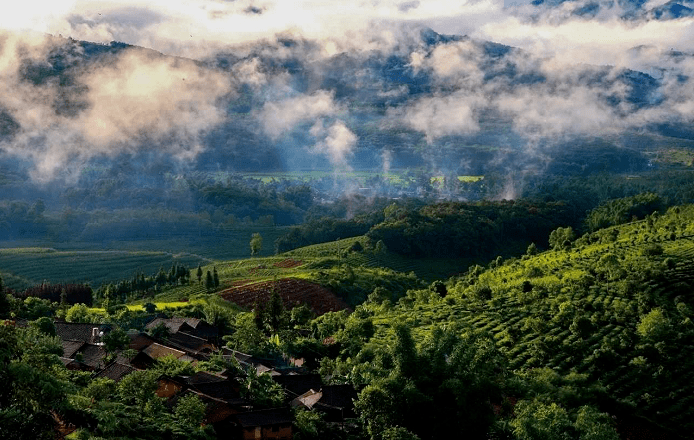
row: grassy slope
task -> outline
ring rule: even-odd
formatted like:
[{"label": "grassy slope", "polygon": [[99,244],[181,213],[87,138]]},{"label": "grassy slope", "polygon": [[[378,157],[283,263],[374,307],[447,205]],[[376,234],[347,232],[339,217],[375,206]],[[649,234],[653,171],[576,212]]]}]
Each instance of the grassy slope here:
[{"label": "grassy slope", "polygon": [[[690,206],[662,217],[650,228],[646,222],[639,222],[599,232],[588,243],[577,245],[570,251],[549,251],[533,257],[507,262],[499,268],[488,270],[478,276],[450,281],[450,293],[446,299],[424,293],[411,295],[394,308],[376,306],[377,341],[389,338],[390,323],[408,320],[418,332],[433,326],[457,322],[465,327],[491,333],[507,356],[513,369],[522,370],[545,366],[566,375],[571,372],[583,373],[601,382],[615,398],[631,406],[633,412],[647,417],[686,436],[694,430],[694,382],[694,328],[691,319],[694,302],[691,293],[694,282],[694,207]],[[666,318],[658,333],[643,334],[645,315],[659,309]],[[600,259],[607,254],[616,255],[616,263],[611,265]],[[489,293],[483,287],[490,287],[492,298],[486,299],[479,292]],[[658,245],[663,252],[658,256]]]},{"label": "grassy slope", "polygon": [[[445,260],[420,260],[408,259],[388,252],[378,255],[369,250],[349,253],[348,249],[357,241],[363,244],[367,242],[367,237],[354,237],[333,242],[309,246],[272,257],[225,261],[219,261],[203,267],[203,271],[217,269],[220,280],[220,290],[243,285],[284,278],[300,278],[330,287],[351,305],[355,305],[365,299],[359,295],[372,291],[375,286],[380,285],[390,290],[398,297],[404,295],[406,290],[421,285],[417,277],[428,280],[458,272],[461,267],[465,268],[469,262]],[[156,301],[174,301],[205,293],[205,287],[195,280],[191,285],[174,288],[156,296]],[[354,268],[349,272],[347,267]],[[288,265],[295,267],[281,267]]]}]

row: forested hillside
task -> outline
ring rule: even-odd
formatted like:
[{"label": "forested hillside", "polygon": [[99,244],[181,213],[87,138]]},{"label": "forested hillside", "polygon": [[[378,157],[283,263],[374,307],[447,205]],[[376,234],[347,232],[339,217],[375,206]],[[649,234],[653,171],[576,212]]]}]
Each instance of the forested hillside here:
[{"label": "forested hillside", "polygon": [[[227,405],[245,404],[243,411],[285,410],[295,396],[283,376],[298,374],[325,390],[346,389],[353,397],[340,404],[343,419],[335,419],[328,406],[306,406],[307,399],[291,415],[293,438],[436,439],[463,435],[483,439],[580,439],[687,438],[694,428],[691,408],[694,331],[691,292],[694,272],[694,205],[683,205],[645,214],[660,202],[650,194],[609,202],[588,214],[581,237],[570,226],[558,227],[545,238],[549,250],[540,251],[534,243],[516,257],[500,257],[451,277],[426,284],[416,276],[437,260],[405,257],[363,236],[306,247],[278,257],[219,263],[188,270],[172,269],[168,284],[155,290],[129,281],[94,291],[95,308],[73,303],[77,297],[66,291],[56,302],[40,299],[41,291],[0,303],[0,315],[14,320],[3,326],[2,375],[17,385],[0,394],[0,419],[11,420],[20,410],[34,415],[22,423],[2,424],[17,435],[51,435],[50,413],[80,438],[111,437],[121,429],[130,438],[155,438],[159,436],[212,438],[227,430],[199,385],[191,385],[200,398],[162,395],[162,380],[226,371],[235,371],[229,379],[211,378],[246,390],[223,397]],[[111,331],[100,368],[142,369],[115,383],[64,368],[78,362],[93,362],[93,352],[75,355],[70,340],[51,338],[54,315],[73,323],[93,323]],[[153,314],[205,321],[220,333],[207,343],[215,352],[190,351],[196,337],[152,324]],[[154,357],[153,341],[175,355],[143,363],[144,353]],[[52,390],[39,405],[28,396],[37,386]],[[422,207],[420,212],[441,214],[454,205]],[[23,371],[44,381],[26,384]],[[14,328],[22,317],[32,320],[27,328]],[[287,364],[287,359],[301,359],[302,368]],[[594,228],[603,220],[615,226]],[[529,207],[516,203],[509,212]],[[251,356],[259,362],[249,371]]]}]

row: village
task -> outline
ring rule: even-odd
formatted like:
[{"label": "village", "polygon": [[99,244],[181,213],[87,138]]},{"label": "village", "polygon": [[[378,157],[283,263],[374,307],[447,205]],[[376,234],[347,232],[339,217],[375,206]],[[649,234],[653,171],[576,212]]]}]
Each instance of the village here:
[{"label": "village", "polygon": [[[270,359],[261,359],[220,345],[221,339],[217,328],[200,319],[153,317],[145,327],[146,332],[131,331],[127,333],[129,340],[127,347],[110,354],[102,341],[113,328],[108,324],[73,323],[59,320],[54,321],[56,332],[62,343],[63,355],[60,359],[67,369],[90,372],[93,378],[107,378],[117,383],[133,372],[147,370],[162,359],[173,359],[194,365],[207,361],[213,356],[220,357],[235,368],[212,372],[198,371],[191,375],[159,376],[155,395],[166,400],[166,405],[174,406],[178,400],[189,394],[195,394],[206,406],[203,424],[212,425],[219,438],[238,439],[292,439],[292,408],[300,407],[310,410],[322,412],[326,422],[343,426],[355,417],[353,401],[358,395],[352,385],[331,385],[323,383],[319,374],[310,374],[302,367],[302,359],[287,359],[283,364]],[[247,374],[268,377],[282,388],[284,395],[282,406],[259,409],[251,399],[244,398],[242,390],[244,379]],[[60,431],[64,437],[76,429],[69,422],[61,421]],[[14,322],[18,326],[28,325],[24,320]]]}]

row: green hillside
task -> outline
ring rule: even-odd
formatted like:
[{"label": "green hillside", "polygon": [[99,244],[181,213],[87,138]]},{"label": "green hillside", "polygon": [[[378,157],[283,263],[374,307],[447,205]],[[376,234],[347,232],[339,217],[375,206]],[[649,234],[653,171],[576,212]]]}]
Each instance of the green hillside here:
[{"label": "green hillside", "polygon": [[603,411],[638,414],[686,437],[694,430],[694,381],[694,326],[691,320],[694,303],[691,292],[694,281],[694,206],[672,208],[664,216],[650,215],[646,220],[588,234],[561,248],[518,259],[492,262],[488,268],[471,267],[467,275],[448,280],[448,294],[443,298],[430,290],[411,292],[395,306],[368,303],[364,306],[372,315],[378,330],[371,343],[377,346],[392,340],[391,325],[406,321],[412,328],[417,340],[421,340],[435,328],[451,326],[491,335],[513,371],[520,373],[546,367],[562,376],[580,373],[589,383],[602,385],[613,403],[604,403]]}]

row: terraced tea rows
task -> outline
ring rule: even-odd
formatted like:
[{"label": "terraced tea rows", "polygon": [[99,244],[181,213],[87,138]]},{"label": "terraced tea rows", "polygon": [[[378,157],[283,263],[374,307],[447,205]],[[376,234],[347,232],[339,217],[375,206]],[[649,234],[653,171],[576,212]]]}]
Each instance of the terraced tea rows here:
[{"label": "terraced tea rows", "polygon": [[0,270],[7,285],[14,289],[21,289],[47,281],[51,283],[80,283],[87,282],[96,288],[103,283],[130,278],[137,271],[141,271],[148,275],[155,274],[161,266],[167,270],[174,263],[195,267],[201,263],[206,263],[200,257],[187,254],[174,255],[162,252],[91,251],[56,251],[52,249],[20,249],[0,250]]}]

